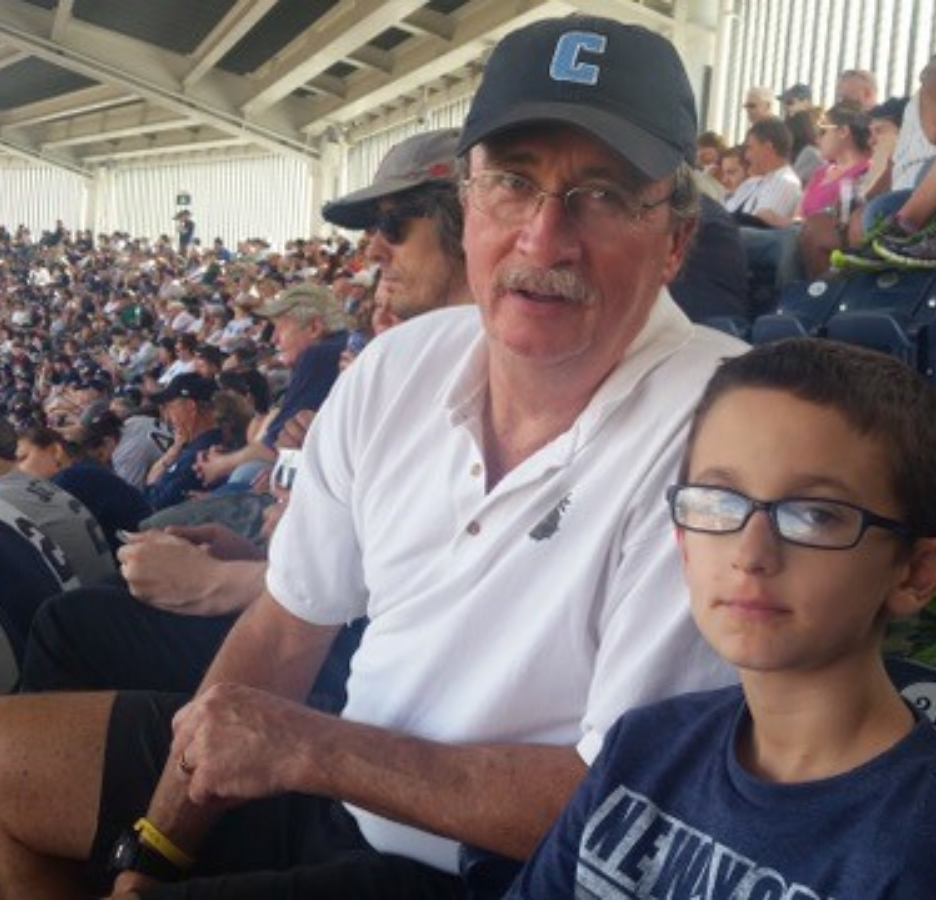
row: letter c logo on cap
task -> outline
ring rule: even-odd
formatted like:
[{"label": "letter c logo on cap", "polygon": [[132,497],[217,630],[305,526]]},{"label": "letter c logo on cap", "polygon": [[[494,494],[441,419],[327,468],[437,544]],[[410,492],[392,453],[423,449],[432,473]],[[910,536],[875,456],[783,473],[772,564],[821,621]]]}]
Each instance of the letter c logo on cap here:
[{"label": "letter c logo on cap", "polygon": [[606,51],[607,38],[601,34],[582,32],[568,32],[561,37],[557,43],[550,67],[550,77],[557,81],[565,81],[591,85],[597,84],[600,72],[599,66],[579,61],[579,54],[583,51],[602,55]]}]

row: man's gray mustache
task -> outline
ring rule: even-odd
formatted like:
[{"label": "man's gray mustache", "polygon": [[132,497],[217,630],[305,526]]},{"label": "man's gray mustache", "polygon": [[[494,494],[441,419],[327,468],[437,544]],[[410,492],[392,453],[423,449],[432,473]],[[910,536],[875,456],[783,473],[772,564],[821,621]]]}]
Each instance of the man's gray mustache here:
[{"label": "man's gray mustache", "polygon": [[570,302],[585,304],[593,300],[593,292],[583,279],[575,271],[568,269],[529,269],[511,268],[500,272],[496,283],[500,292],[517,291],[561,297]]}]

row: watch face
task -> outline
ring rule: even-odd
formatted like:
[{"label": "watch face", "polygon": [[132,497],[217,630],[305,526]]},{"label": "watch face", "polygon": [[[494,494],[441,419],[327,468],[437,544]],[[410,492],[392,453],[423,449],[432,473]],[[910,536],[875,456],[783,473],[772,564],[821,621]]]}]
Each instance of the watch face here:
[{"label": "watch face", "polygon": [[134,864],[137,854],[138,846],[138,841],[137,836],[133,833],[124,833],[117,841],[111,851],[110,864],[111,869],[118,871],[123,871],[130,867]]}]

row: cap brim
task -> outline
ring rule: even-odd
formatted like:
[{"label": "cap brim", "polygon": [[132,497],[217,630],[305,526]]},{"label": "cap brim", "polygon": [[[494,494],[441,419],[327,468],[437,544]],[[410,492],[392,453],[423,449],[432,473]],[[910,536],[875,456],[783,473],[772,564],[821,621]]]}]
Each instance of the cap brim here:
[{"label": "cap brim", "polygon": [[583,108],[578,105],[559,103],[535,103],[516,107],[500,115],[486,120],[483,129],[473,129],[471,122],[467,122],[459,142],[457,155],[461,156],[478,143],[519,126],[543,122],[549,122],[576,127],[594,136],[652,180],[657,180],[671,175],[685,159],[680,149],[635,124],[591,108]]},{"label": "cap brim", "polygon": [[[435,183],[431,180],[398,177],[384,180],[378,185],[372,185],[349,194],[337,200],[325,204],[322,209],[322,216],[329,223],[348,229],[361,230],[371,227],[376,220],[379,201],[427,184]],[[437,179],[442,182],[450,179]]]}]

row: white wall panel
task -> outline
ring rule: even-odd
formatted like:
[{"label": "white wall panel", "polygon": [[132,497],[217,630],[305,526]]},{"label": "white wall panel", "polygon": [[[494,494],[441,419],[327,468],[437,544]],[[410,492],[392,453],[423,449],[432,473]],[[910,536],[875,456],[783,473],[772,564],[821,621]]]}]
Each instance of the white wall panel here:
[{"label": "white wall panel", "polygon": [[173,234],[177,195],[187,192],[191,197],[189,208],[196,223],[196,236],[206,245],[216,237],[222,237],[229,246],[246,237],[261,237],[280,247],[288,240],[309,235],[312,217],[310,168],[300,161],[270,155],[253,158],[221,159],[147,167],[117,168],[110,170],[110,202],[99,212],[97,228],[104,231],[123,230],[133,235],[155,237],[164,233]]},{"label": "white wall panel", "polygon": [[24,162],[10,161],[0,165],[0,222],[12,230],[20,224],[26,225],[37,239],[43,231],[54,228],[56,220],[61,218],[68,227],[77,227],[84,219],[88,195],[88,181],[80,176],[47,166],[36,166]]}]

